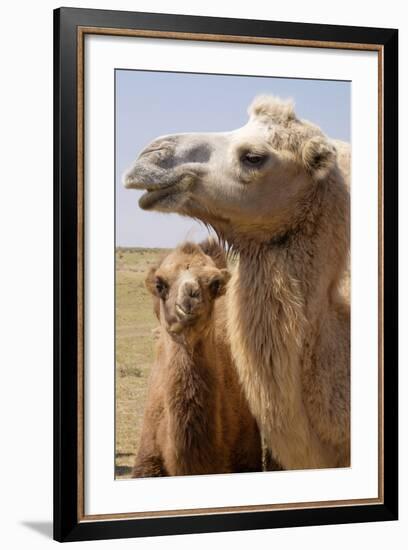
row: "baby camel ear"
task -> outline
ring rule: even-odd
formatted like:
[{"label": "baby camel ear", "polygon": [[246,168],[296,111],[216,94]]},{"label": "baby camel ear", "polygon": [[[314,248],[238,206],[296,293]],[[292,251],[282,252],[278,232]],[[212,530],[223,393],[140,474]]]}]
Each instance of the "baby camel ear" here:
[{"label": "baby camel ear", "polygon": [[302,152],[302,157],[306,168],[315,180],[320,180],[325,178],[329,173],[335,164],[336,163],[337,153],[335,147],[331,145],[329,141],[322,136],[315,136],[307,141],[304,146]]},{"label": "baby camel ear", "polygon": [[155,295],[157,294],[156,289],[156,281],[155,279],[156,267],[151,267],[145,279],[145,285],[147,289],[151,294]]},{"label": "baby camel ear", "polygon": [[213,298],[216,298],[224,294],[225,294],[227,284],[231,276],[228,269],[222,269],[210,279],[209,284],[209,289],[211,294]]},{"label": "baby camel ear", "polygon": [[160,300],[157,292],[156,283],[156,276],[155,278],[156,269],[155,267],[151,267],[146,277],[145,281],[145,285],[147,289],[153,296],[153,310],[158,320],[160,320]]}]

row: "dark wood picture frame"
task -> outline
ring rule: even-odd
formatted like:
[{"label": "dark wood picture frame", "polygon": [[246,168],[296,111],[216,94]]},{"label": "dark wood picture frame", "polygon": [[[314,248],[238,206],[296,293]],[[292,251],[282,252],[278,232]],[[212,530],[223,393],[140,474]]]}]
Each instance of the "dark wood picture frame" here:
[{"label": "dark wood picture frame", "polygon": [[[54,12],[54,353],[54,538],[59,541],[66,541],[256,529],[296,526],[394,520],[398,518],[398,413],[397,404],[398,386],[398,317],[397,313],[398,287],[398,201],[398,30],[354,27],[127,12],[61,8]],[[309,503],[228,509],[210,509],[198,511],[177,511],[166,514],[135,514],[100,517],[92,517],[84,515],[83,440],[83,307],[84,223],[83,208],[83,40],[86,33],[227,42],[334,48],[377,51],[379,62],[379,168],[380,223],[379,236],[379,309],[380,313],[379,388],[379,498],[348,502]]]}]

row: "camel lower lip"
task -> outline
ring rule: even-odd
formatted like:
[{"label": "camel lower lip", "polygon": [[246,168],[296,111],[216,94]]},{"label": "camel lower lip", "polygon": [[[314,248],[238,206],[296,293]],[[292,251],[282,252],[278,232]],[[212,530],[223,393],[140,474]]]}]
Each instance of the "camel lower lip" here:
[{"label": "camel lower lip", "polygon": [[172,192],[171,186],[169,186],[164,188],[152,190],[148,190],[140,197],[139,202],[139,206],[143,209],[149,209],[159,201],[169,196]]}]

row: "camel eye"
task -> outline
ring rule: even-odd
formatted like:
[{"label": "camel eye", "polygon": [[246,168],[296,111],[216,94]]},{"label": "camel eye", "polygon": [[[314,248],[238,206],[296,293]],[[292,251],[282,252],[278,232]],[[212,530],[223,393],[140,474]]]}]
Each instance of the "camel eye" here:
[{"label": "camel eye", "polygon": [[220,287],[220,281],[219,279],[215,279],[210,283],[209,288],[212,295],[215,296],[218,294]]},{"label": "camel eye", "polygon": [[164,297],[164,295],[168,287],[167,283],[162,279],[159,277],[157,277],[155,283],[155,287],[158,294],[162,297]]},{"label": "camel eye", "polygon": [[268,156],[259,154],[247,152],[241,158],[241,162],[248,167],[257,168],[263,165],[267,158],[267,157]]}]

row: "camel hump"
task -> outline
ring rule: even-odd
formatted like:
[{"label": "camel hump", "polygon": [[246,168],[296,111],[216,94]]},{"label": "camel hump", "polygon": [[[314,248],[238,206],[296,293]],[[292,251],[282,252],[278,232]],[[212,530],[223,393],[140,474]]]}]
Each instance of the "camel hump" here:
[{"label": "camel hump", "polygon": [[226,254],[224,248],[213,238],[209,238],[204,241],[199,244],[199,245],[202,250],[207,256],[211,257],[215,264],[218,269],[222,269],[227,268],[227,263]]}]

